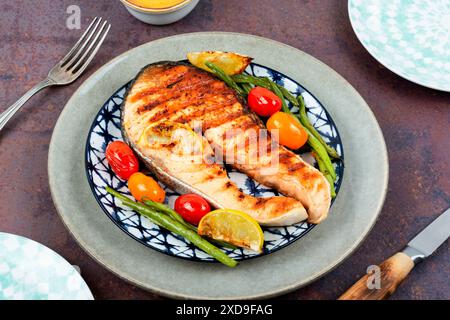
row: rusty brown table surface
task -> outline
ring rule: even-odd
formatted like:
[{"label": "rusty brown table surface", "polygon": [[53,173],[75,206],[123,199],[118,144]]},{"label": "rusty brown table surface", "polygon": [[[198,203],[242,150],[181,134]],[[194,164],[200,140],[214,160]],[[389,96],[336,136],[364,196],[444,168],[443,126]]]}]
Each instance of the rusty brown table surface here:
[{"label": "rusty brown table surface", "polygon": [[[285,299],[335,299],[359,277],[364,274],[367,266],[381,261],[402,248],[411,238],[450,205],[450,94],[422,87],[399,77],[378,63],[360,44],[352,30],[348,17],[346,0],[307,1],[293,0],[202,0],[195,10],[183,20],[171,25],[158,27],[144,24],[132,17],[117,0],[65,0],[61,1],[1,0],[0,5],[0,109],[1,112],[47,74],[50,67],[63,56],[81,34],[81,30],[70,30],[66,27],[67,7],[72,4],[79,4],[83,29],[94,16],[102,16],[113,22],[111,32],[94,62],[81,79],[69,86],[48,89],[32,99],[0,134],[0,231],[13,233],[33,239],[53,249],[73,264],[80,266],[83,276],[97,299],[160,299],[157,295],[142,290],[120,279],[102,267],[84,252],[64,227],[54,207],[48,186],[47,167],[48,147],[54,125],[65,104],[76,89],[91,73],[116,56],[136,46],[156,39],[187,32],[206,31],[228,31],[255,34],[276,40],[298,48],[325,62],[349,81],[365,99],[375,114],[383,131],[389,153],[390,177],[387,198],[379,219],[369,236],[356,252],[337,268],[313,284],[281,297]],[[450,251],[448,240],[433,256],[418,266],[399,288],[391,299],[450,299]]]}]

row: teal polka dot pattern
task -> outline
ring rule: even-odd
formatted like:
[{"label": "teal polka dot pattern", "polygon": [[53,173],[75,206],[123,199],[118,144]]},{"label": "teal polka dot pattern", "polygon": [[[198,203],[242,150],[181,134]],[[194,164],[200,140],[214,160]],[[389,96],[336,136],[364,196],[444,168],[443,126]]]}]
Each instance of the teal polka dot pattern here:
[{"label": "teal polka dot pattern", "polygon": [[350,20],[357,37],[374,58],[392,71],[409,80],[427,87],[450,92],[450,0],[349,0],[348,5]]},{"label": "teal polka dot pattern", "polygon": [[5,233],[0,233],[0,300],[93,300],[93,296],[88,287],[75,268],[60,256],[48,248],[36,242],[23,237]]}]

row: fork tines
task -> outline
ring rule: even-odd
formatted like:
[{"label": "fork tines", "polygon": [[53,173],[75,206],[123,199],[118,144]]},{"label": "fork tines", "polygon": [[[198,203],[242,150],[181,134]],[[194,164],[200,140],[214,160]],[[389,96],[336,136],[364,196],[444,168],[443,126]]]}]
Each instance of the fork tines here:
[{"label": "fork tines", "polygon": [[102,44],[111,26],[108,21],[96,16],[88,28],[70,51],[60,62],[60,66],[64,71],[73,73],[74,74],[80,74],[87,66],[91,61]]}]

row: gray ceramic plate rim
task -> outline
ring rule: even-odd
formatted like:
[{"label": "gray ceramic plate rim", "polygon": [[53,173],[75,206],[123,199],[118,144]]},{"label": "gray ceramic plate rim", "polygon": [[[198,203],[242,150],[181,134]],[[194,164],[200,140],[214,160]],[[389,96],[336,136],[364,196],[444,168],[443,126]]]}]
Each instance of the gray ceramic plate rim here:
[{"label": "gray ceramic plate rim", "polygon": [[[381,210],[386,195],[388,179],[388,162],[386,146],[381,130],[372,112],[363,99],[349,83],[328,66],[309,55],[293,47],[268,39],[251,35],[222,32],[202,32],[178,35],[153,41],[130,50],[107,63],[84,82],[67,103],[56,124],[49,147],[48,168],[50,189],[55,206],[64,224],[83,249],[100,264],[120,277],[138,286],[164,296],[191,299],[246,299],[267,298],[292,291],[317,279],[336,267],[360,245],[372,228]],[[84,174],[84,144],[93,118],[101,106],[116,89],[131,79],[140,68],[153,61],[164,60],[180,60],[186,52],[202,50],[235,51],[255,57],[255,61],[279,71],[295,79],[319,99],[333,118],[341,134],[346,155],[346,171],[339,196],[336,200],[328,219],[301,240],[274,254],[243,262],[234,270],[218,264],[208,264],[183,260],[161,254],[140,244],[117,228],[104,214],[94,199]]]}]

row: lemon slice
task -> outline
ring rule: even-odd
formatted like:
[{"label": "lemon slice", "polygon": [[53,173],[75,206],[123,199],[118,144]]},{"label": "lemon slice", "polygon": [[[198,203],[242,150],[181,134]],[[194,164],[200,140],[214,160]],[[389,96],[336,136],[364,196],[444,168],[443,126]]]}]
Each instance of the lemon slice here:
[{"label": "lemon slice", "polygon": [[183,159],[186,161],[201,161],[203,158],[203,151],[204,149],[202,137],[193,130],[188,125],[172,122],[164,122],[166,123],[155,125],[150,125],[144,129],[137,143],[140,147],[145,148],[149,147],[154,149],[167,148],[170,150],[172,156],[185,156],[190,158]]},{"label": "lemon slice", "polygon": [[157,125],[151,124],[146,127],[143,131],[139,138],[137,143],[141,146],[162,145],[171,143],[172,139],[172,135],[174,131],[183,125],[176,123],[170,123],[168,122],[161,125]]},{"label": "lemon slice", "polygon": [[229,75],[233,75],[242,73],[252,60],[252,58],[247,56],[229,52],[213,51],[206,51],[202,52],[192,52],[187,54],[187,57],[190,63],[197,67],[210,72],[212,71],[205,65],[205,62],[210,62],[222,69],[225,73]]},{"label": "lemon slice", "polygon": [[157,144],[158,145],[169,144],[171,141],[171,135],[167,134],[156,133],[153,131],[153,127],[149,126],[143,130],[143,131],[138,140],[137,144],[140,146],[149,146]]},{"label": "lemon slice", "polygon": [[240,211],[229,209],[219,209],[206,214],[201,220],[198,226],[198,235],[207,236],[214,239],[228,242],[234,245],[252,250],[258,252],[262,251],[264,240],[263,232],[258,222],[248,215]]}]

